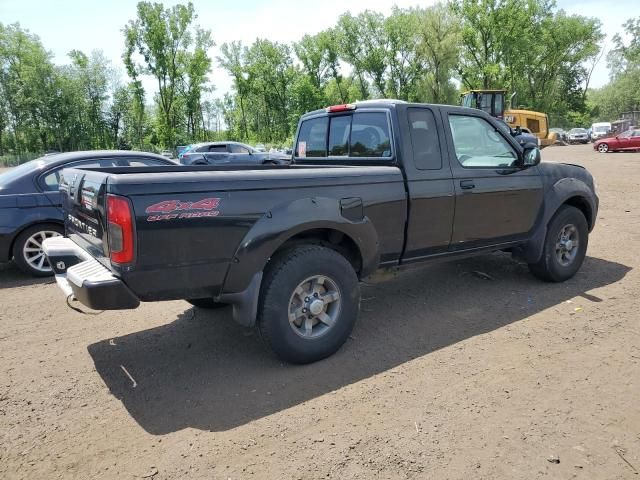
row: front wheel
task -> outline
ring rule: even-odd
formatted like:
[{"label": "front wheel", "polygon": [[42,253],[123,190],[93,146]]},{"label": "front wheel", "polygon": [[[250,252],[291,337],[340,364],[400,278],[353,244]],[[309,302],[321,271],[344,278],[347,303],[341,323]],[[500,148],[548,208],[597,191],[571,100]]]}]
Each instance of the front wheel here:
[{"label": "front wheel", "polygon": [[601,153],[607,153],[609,150],[608,144],[604,143],[602,143],[598,145],[598,151]]},{"label": "front wheel", "polygon": [[287,362],[301,364],[313,362],[329,356],[335,352],[344,344],[352,330],[358,315],[360,298],[358,278],[351,264],[341,255],[333,250],[318,245],[306,245],[290,250],[275,258],[266,271],[261,294],[258,315],[258,327],[263,339],[276,355]]},{"label": "front wheel", "polygon": [[537,263],[529,264],[530,271],[537,277],[543,280],[553,282],[561,282],[573,277],[580,268],[585,258],[588,242],[588,225],[584,215],[579,209],[565,204],[556,213],[548,225],[541,258]]},{"label": "front wheel", "polygon": [[53,271],[46,258],[43,251],[42,244],[45,239],[60,236],[64,234],[64,230],[61,225],[53,224],[41,224],[34,225],[26,229],[17,236],[13,246],[13,257],[16,264],[22,271],[33,276],[40,277],[44,277],[53,275]]}]

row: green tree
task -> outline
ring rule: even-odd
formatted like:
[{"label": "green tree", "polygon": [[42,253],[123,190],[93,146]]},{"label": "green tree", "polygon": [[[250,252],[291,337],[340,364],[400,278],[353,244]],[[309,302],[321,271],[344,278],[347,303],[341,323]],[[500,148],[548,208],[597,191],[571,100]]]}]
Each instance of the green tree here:
[{"label": "green tree", "polygon": [[[190,93],[198,90],[191,82],[194,78],[201,82],[204,76],[199,73],[203,70],[208,73],[206,49],[211,46],[210,33],[194,26],[196,15],[191,1],[186,6],[179,4],[167,9],[160,3],[139,2],[137,6],[137,19],[129,22],[124,28],[126,48],[123,58],[129,74],[134,82],[138,82],[141,75],[150,75],[156,80],[158,88],[157,96],[160,116],[158,130],[161,143],[166,146],[174,145],[179,120],[176,111],[176,105],[181,83],[187,75]],[[193,77],[185,72],[190,66]],[[190,50],[194,42],[195,35],[195,51]]]},{"label": "green tree", "polygon": [[418,38],[416,49],[422,57],[425,63],[424,76],[416,98],[423,101],[446,104],[456,102],[457,89],[452,81],[459,63],[461,46],[461,34],[458,18],[453,15],[447,6],[440,4],[417,12],[417,28]]}]

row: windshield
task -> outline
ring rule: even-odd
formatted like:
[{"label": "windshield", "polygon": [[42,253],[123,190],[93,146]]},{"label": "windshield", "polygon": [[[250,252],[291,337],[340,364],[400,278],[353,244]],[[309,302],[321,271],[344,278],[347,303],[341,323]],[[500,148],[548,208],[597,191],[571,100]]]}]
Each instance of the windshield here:
[{"label": "windshield", "polygon": [[594,132],[601,133],[605,133],[609,131],[609,127],[607,126],[594,126],[593,129]]},{"label": "windshield", "polygon": [[47,163],[40,159],[36,159],[12,168],[5,172],[0,175],[0,187],[3,187],[7,185],[27,173],[39,168]]},{"label": "windshield", "polygon": [[581,128],[575,128],[571,130],[570,133],[577,134],[584,134],[588,132],[585,129]]}]

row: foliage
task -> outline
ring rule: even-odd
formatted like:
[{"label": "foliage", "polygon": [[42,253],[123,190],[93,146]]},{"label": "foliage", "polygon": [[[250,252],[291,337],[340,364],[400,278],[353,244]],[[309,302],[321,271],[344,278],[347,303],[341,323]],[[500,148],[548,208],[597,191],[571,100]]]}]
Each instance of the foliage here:
[{"label": "foliage", "polygon": [[628,20],[624,25],[624,37],[617,34],[614,38],[614,48],[609,52],[607,60],[611,73],[611,82],[600,89],[590,92],[590,102],[597,107],[596,117],[600,120],[611,120],[620,118],[621,113],[631,111],[640,111],[640,17]]},{"label": "foliage", "polygon": [[[209,55],[214,44],[209,31],[198,27],[196,11],[190,2],[169,7],[145,1],[138,3],[136,16],[123,27],[125,46],[122,58],[127,80],[122,79],[117,68],[99,51],[86,53],[76,49],[69,53],[67,65],[56,65],[38,37],[17,25],[0,25],[0,157],[14,160],[31,156],[29,152],[102,148],[161,150],[182,143],[223,138],[279,145],[291,143],[300,114],[329,105],[383,97],[422,102],[458,104],[458,90],[472,88],[503,88],[517,95],[517,104],[548,113],[556,125],[569,126],[618,117],[621,112],[640,108],[640,17],[624,23],[625,35],[615,37],[613,50],[606,56],[612,79],[606,87],[589,91],[590,76],[603,54],[600,46],[603,36],[599,20],[560,11],[552,0],[452,0],[429,7],[404,9],[394,7],[388,16],[369,10],[339,15],[334,26],[288,45],[260,38],[248,46],[234,41],[221,45],[217,59]],[[209,77],[214,61],[233,79],[233,89],[216,99]],[[145,78],[154,80],[154,91],[144,91]]]}]

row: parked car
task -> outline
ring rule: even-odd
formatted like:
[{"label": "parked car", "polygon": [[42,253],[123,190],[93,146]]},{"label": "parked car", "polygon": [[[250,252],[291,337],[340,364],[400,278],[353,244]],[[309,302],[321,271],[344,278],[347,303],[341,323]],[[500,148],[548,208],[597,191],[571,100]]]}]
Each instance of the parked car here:
[{"label": "parked car", "polygon": [[[90,308],[103,310],[136,308],[141,301],[184,299],[199,307],[212,308],[231,303],[235,320],[246,326],[257,326],[267,344],[284,360],[296,363],[312,362],[332,354],[347,340],[358,315],[360,300],[359,281],[400,267],[506,249],[528,264],[533,275],[555,283],[569,279],[578,271],[585,257],[589,234],[597,219],[598,203],[593,180],[587,169],[567,164],[542,163],[538,147],[524,148],[491,117],[481,110],[450,106],[371,101],[354,105],[341,105],[308,113],[299,122],[294,152],[295,165],[279,167],[261,165],[249,170],[219,167],[163,169],[135,172],[64,170],[62,184],[68,238],[46,239],[44,249],[56,271],[60,288]],[[96,189],[106,194],[90,197]]]},{"label": "parked car", "polygon": [[277,152],[273,153],[260,152],[248,145],[236,142],[211,142],[195,144],[183,151],[179,158],[180,162],[185,165],[230,165],[271,164],[286,164],[290,163],[291,157]]},{"label": "parked car", "polygon": [[256,151],[261,152],[266,152],[266,148],[264,144],[257,144],[254,148]]},{"label": "parked car", "polygon": [[86,151],[82,152],[58,153],[41,157],[13,168],[0,175],[0,262],[15,261],[16,265],[26,272],[35,276],[51,276],[52,271],[42,251],[42,243],[44,239],[64,234],[64,219],[58,185],[61,171],[64,167],[89,168],[115,166],[176,166],[176,163],[159,155],[141,152],[127,151]]},{"label": "parked car", "polygon": [[166,158],[172,159],[173,157],[173,153],[169,150],[162,150],[161,153],[162,156]]},{"label": "parked car", "polygon": [[573,144],[580,143],[585,144],[589,143],[589,134],[587,130],[583,128],[572,128],[568,133],[568,143]]},{"label": "parked car", "polygon": [[557,134],[556,135],[556,141],[559,142],[564,143],[568,143],[568,135],[567,133],[564,129],[560,128],[551,128],[549,132]]},{"label": "parked car", "polygon": [[622,133],[614,137],[605,138],[598,140],[594,143],[594,149],[602,153],[621,151],[627,151],[640,150],[640,129],[633,129]]},{"label": "parked car", "polygon": [[590,141],[595,142],[596,140],[610,136],[612,129],[612,124],[608,122],[598,122],[592,124],[590,131]]},{"label": "parked car", "polygon": [[528,129],[519,127],[517,128],[513,128],[502,119],[497,119],[498,124],[502,130],[512,136],[522,147],[529,146],[540,146],[540,139],[530,132]]}]

